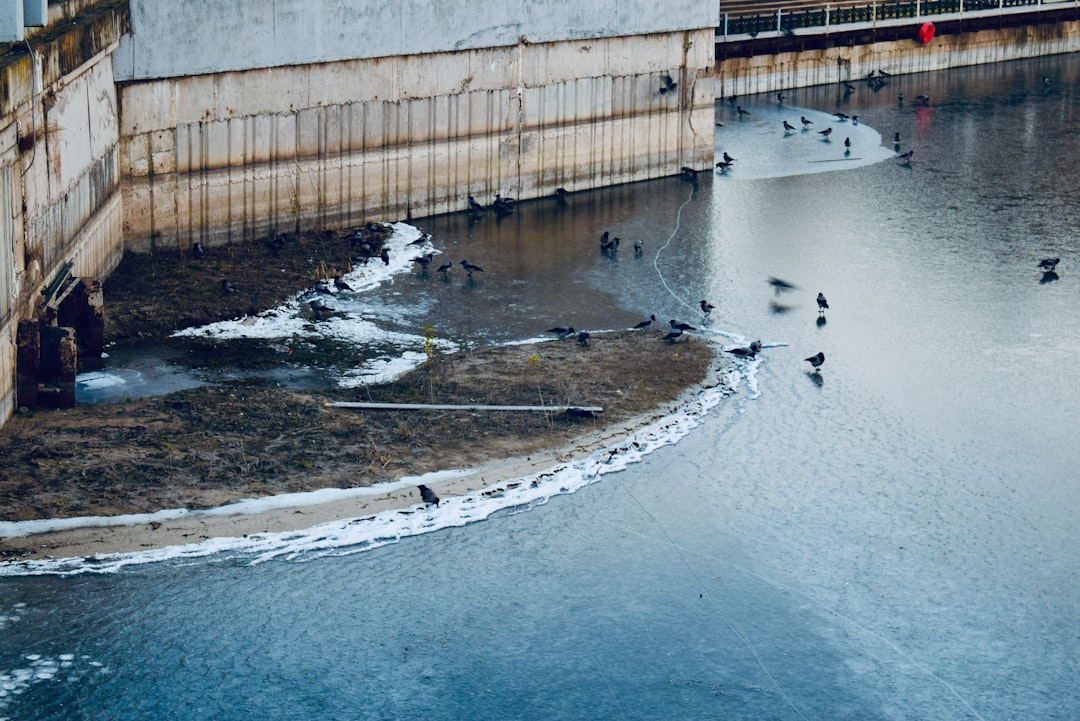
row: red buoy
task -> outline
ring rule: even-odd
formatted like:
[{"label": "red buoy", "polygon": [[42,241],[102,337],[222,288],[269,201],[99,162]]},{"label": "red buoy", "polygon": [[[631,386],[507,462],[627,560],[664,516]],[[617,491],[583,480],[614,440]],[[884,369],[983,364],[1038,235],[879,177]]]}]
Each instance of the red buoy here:
[{"label": "red buoy", "polygon": [[928,44],[934,36],[935,30],[935,25],[931,22],[926,22],[918,29],[917,37],[922,44]]}]

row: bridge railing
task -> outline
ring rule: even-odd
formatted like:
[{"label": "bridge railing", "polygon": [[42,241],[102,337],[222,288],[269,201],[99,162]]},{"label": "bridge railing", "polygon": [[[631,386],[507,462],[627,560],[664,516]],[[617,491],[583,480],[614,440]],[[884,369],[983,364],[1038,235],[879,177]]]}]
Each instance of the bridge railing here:
[{"label": "bridge railing", "polygon": [[718,40],[736,36],[755,37],[762,33],[792,34],[796,30],[810,30],[816,33],[827,33],[832,29],[839,31],[858,26],[910,23],[923,19],[936,18],[942,20],[1022,12],[1027,13],[1078,6],[1080,0],[905,0],[895,2],[885,2],[858,0],[840,0],[824,3],[820,0],[732,0],[721,2],[717,36]]}]

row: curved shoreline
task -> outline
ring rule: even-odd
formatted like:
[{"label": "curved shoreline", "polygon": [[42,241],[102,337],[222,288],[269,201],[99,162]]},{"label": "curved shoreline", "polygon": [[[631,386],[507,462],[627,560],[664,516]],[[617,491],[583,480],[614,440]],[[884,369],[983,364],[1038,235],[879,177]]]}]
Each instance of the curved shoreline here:
[{"label": "curved shoreline", "polygon": [[[326,502],[301,503],[302,494],[289,494],[297,502],[278,505],[262,512],[245,512],[246,503],[237,503],[237,513],[229,513],[230,505],[196,511],[176,510],[176,517],[153,521],[152,514],[132,516],[133,523],[102,525],[102,518],[89,517],[70,519],[85,524],[63,529],[9,536],[2,539],[3,547],[20,554],[0,564],[102,557],[121,554],[134,554],[177,546],[193,546],[215,539],[244,538],[261,534],[277,534],[305,530],[327,523],[369,516],[388,511],[403,511],[422,505],[416,485],[422,482],[432,486],[443,499],[480,493],[509,481],[536,475],[586,458],[597,451],[616,446],[643,429],[683,410],[712,388],[721,387],[721,396],[731,395],[730,385],[704,382],[685,390],[674,402],[627,420],[583,435],[563,445],[524,456],[493,460],[471,469],[451,472],[441,471],[425,476],[406,476],[386,485],[391,487],[384,491],[359,494]],[[450,475],[446,480],[428,480],[441,475]]]}]

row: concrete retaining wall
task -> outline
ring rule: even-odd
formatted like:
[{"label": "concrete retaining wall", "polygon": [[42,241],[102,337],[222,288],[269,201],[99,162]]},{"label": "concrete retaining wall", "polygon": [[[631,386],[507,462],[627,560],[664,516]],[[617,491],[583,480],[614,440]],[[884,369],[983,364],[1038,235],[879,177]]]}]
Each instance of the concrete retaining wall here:
[{"label": "concrete retaining wall", "polygon": [[18,327],[21,321],[49,324],[57,309],[47,303],[41,292],[61,275],[96,283],[114,269],[123,252],[120,181],[118,109],[110,55],[126,28],[126,4],[111,0],[84,10],[77,20],[63,15],[72,3],[50,4],[51,25],[30,37],[25,53],[21,47],[0,57],[0,234],[0,423],[9,417],[15,405]]},{"label": "concrete retaining wall", "polygon": [[862,78],[868,73],[883,67],[893,74],[916,73],[1080,51],[1080,23],[1071,21],[936,36],[927,46],[913,39],[857,45],[844,45],[818,50],[758,55],[753,57],[718,59],[716,63],[716,93],[718,97],[778,91],[783,89],[835,83]]},{"label": "concrete retaining wall", "polygon": [[[711,164],[713,116],[712,28],[702,30],[477,49],[456,52],[363,59],[127,83],[121,87],[121,146],[126,240],[134,249],[233,242],[278,232],[436,214],[465,208],[468,194],[487,202],[497,193],[523,199],[547,194],[562,186],[570,191],[673,174],[684,164],[704,169]],[[659,92],[669,74],[677,86],[672,93]]]}]

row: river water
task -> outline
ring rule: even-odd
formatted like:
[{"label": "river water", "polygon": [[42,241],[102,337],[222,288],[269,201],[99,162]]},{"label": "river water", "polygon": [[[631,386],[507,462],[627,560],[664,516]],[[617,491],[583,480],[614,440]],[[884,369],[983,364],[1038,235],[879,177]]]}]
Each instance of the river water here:
[{"label": "river water", "polygon": [[[473,523],[441,523],[435,510],[416,529],[353,545],[283,540],[272,555],[239,548],[144,563],[0,568],[0,719],[885,719],[1039,719],[1080,717],[1080,482],[1076,422],[1080,414],[1080,300],[1076,249],[1080,216],[1075,166],[1080,150],[1080,64],[1066,56],[890,79],[883,89],[820,87],[737,100],[750,115],[718,103],[717,150],[738,158],[724,175],[701,174],[696,186],[680,177],[523,204],[506,219],[450,217],[415,222],[450,259],[477,262],[484,273],[404,274],[370,294],[369,310],[395,329],[423,337],[425,325],[462,347],[529,338],[556,324],[594,331],[626,327],[651,314],[699,325],[698,337],[727,345],[762,339],[764,353],[738,369],[737,393],[708,405],[689,427],[613,472],[479,514]],[[624,240],[615,256],[599,253],[604,229]],[[785,135],[780,122],[802,116],[814,124]],[[899,132],[901,152],[915,151],[908,165],[894,158],[893,136]],[[820,350],[827,360],[817,375],[803,359]],[[1062,258],[1053,277],[1036,267],[1046,257]],[[797,288],[777,294],[767,278],[783,278]],[[706,320],[696,306],[703,297],[718,307]],[[820,290],[831,306],[821,318],[814,299]]]}]

